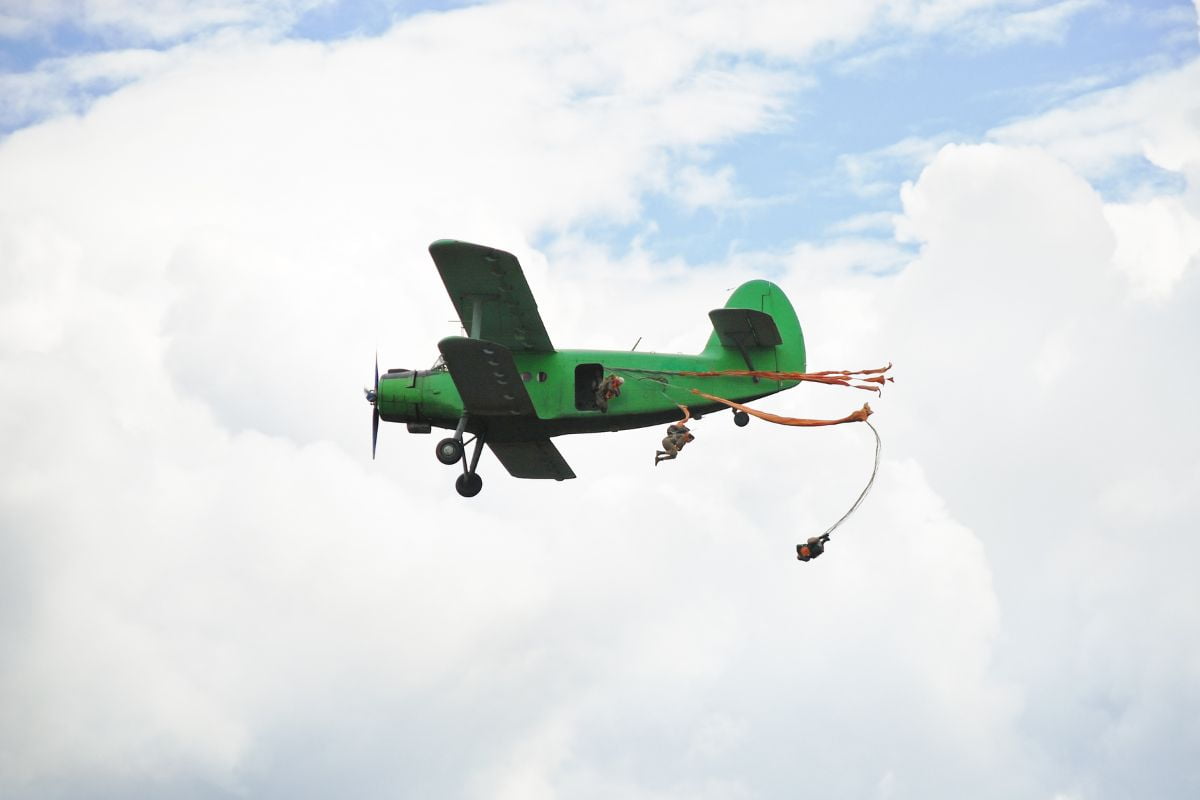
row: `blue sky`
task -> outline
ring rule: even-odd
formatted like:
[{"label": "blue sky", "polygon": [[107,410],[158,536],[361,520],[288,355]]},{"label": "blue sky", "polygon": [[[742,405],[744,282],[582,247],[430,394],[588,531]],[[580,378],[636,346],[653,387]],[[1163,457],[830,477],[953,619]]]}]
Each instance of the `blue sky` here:
[{"label": "blue sky", "polygon": [[[68,1],[0,4],[0,686],[0,794],[7,798],[324,796],[690,800],[817,797],[1093,800],[1200,795],[1199,585],[1200,431],[1186,416],[1200,376],[1186,367],[1200,338],[1200,48],[1196,4],[1094,0],[816,0],[440,3]],[[517,481],[485,452],[480,497],[460,499],[427,438],[385,424],[372,461],[361,389],[376,351],[383,367],[431,364],[438,339],[460,330],[426,248],[444,236],[486,243],[518,256],[556,346],[695,352],[712,332],[707,315],[744,279],[772,278],[796,305],[813,370],[895,364],[896,383],[871,402],[884,449],[874,490],[818,563],[795,562],[794,542],[834,521],[862,487],[875,441],[855,426],[801,432],[705,414],[685,458],[654,468],[658,429],[555,439],[578,480]],[[842,417],[863,398],[801,388],[761,400],[762,410],[802,417]]]},{"label": "blue sky", "polygon": [[[837,223],[861,214],[899,211],[898,184],[913,177],[913,160],[882,164],[871,180],[882,184],[870,197],[856,191],[838,161],[841,155],[875,151],[906,139],[983,141],[990,129],[1014,119],[1035,115],[1082,93],[1129,82],[1140,75],[1195,58],[1200,48],[1196,40],[1194,11],[1188,3],[1154,2],[1127,6],[1098,4],[1073,16],[1059,38],[975,47],[955,32],[945,33],[912,44],[909,50],[858,66],[854,59],[910,43],[905,34],[887,36],[837,53],[805,73],[814,83],[788,98],[787,119],[777,129],[714,148],[713,161],[735,165],[737,191],[745,200],[761,200],[750,208],[718,214],[680,209],[668,199],[649,197],[646,215],[659,226],[651,244],[661,256],[680,251],[696,261],[706,253],[777,246],[781,230],[791,239],[822,239]],[[1164,176],[1143,161],[1099,186],[1117,200],[1133,185]],[[637,226],[612,232],[615,240],[628,239]]]},{"label": "blue sky", "polygon": [[[645,211],[634,225],[601,224],[591,231],[621,249],[653,222],[655,235],[642,241],[661,257],[676,253],[698,261],[707,253],[778,246],[780,229],[790,231],[789,240],[827,237],[835,224],[862,214],[898,211],[898,184],[912,176],[912,159],[881,164],[869,179],[878,184],[870,197],[854,189],[839,157],[878,150],[906,139],[982,141],[990,129],[1011,120],[1034,115],[1083,93],[1118,85],[1197,56],[1194,9],[1188,2],[1145,0],[1138,2],[1084,2],[1049,34],[1023,36],[1008,42],[979,42],[979,29],[957,28],[916,39],[904,30],[884,28],[863,40],[835,48],[804,66],[802,87],[784,97],[781,116],[771,128],[733,141],[713,143],[707,156],[713,163],[733,166],[733,190],[741,202],[734,209],[692,209],[653,193],[644,197]],[[92,30],[67,17],[30,35],[4,38],[0,64],[8,74],[35,70],[40,61],[128,47],[163,49],[212,32],[211,26],[162,40],[116,25]],[[344,0],[300,11],[276,36],[326,42],[380,35],[397,21],[418,13],[453,11],[473,4],[462,2],[380,2],[376,0]],[[1127,173],[1108,177],[1099,187],[1116,198],[1147,181],[1172,179],[1136,159]],[[100,81],[76,87],[75,102],[83,107],[124,83]],[[1024,13],[1056,4],[1036,3],[1018,7]],[[37,121],[25,116],[10,126]]]}]

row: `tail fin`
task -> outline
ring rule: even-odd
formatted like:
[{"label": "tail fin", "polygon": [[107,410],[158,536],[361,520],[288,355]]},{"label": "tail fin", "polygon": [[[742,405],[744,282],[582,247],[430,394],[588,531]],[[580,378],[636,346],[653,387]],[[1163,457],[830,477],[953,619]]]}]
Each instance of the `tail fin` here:
[{"label": "tail fin", "polygon": [[[759,279],[744,283],[733,292],[723,309],[709,312],[715,328],[701,355],[716,361],[716,369],[748,369],[748,359],[755,369],[786,372],[804,372],[806,368],[806,352],[802,330],[792,305],[780,287],[768,281]],[[769,321],[757,313],[737,315],[725,312],[738,309],[746,309],[770,317]]]}]

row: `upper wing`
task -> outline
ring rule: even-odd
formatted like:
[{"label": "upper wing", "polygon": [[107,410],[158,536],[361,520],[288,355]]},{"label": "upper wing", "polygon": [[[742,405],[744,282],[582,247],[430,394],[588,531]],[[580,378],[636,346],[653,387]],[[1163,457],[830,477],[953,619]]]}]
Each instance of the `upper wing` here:
[{"label": "upper wing", "polygon": [[510,351],[498,343],[460,337],[448,337],[437,344],[443,356],[450,375],[463,401],[464,409],[468,414],[487,416],[536,416],[535,410]]},{"label": "upper wing", "polygon": [[497,342],[517,351],[550,352],[554,350],[537,309],[535,302],[517,259],[510,253],[478,245],[451,240],[439,240],[430,245],[430,252],[463,325],[471,338]]},{"label": "upper wing", "polygon": [[575,474],[557,449],[548,438],[538,440],[519,442],[488,442],[488,445],[509,473],[517,478],[546,479],[552,478],[559,480],[575,478]]}]

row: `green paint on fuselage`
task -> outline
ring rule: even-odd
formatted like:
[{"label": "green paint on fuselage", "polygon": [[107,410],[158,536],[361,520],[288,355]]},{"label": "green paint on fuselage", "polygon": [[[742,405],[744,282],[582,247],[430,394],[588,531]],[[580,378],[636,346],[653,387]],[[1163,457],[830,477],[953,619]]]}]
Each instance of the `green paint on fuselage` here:
[{"label": "green paint on fuselage", "polygon": [[[680,376],[677,372],[703,372],[747,369],[741,351],[721,345],[715,332],[699,355],[597,350],[562,350],[550,353],[512,353],[536,412],[536,418],[469,417],[468,430],[477,433],[486,427],[491,441],[524,440],[567,434],[624,430],[667,423],[680,418],[679,404],[687,405],[695,416],[727,407],[705,401],[690,392],[691,388],[741,403],[795,386],[796,381],[772,381],[733,376],[703,377]],[[393,422],[427,423],[439,428],[454,429],[463,413],[463,402],[447,370],[390,374],[381,379],[377,404],[382,419]],[[746,351],[756,370],[802,372],[807,368],[803,335],[791,303],[777,286],[763,279],[742,284],[730,297],[725,308],[751,308],[771,314],[784,342],[778,347],[751,348]],[[590,384],[583,375],[577,380],[577,371],[582,365],[585,375],[594,370],[586,365],[599,365],[599,374],[616,374],[626,379],[619,397],[611,399],[607,413],[589,407]]]}]

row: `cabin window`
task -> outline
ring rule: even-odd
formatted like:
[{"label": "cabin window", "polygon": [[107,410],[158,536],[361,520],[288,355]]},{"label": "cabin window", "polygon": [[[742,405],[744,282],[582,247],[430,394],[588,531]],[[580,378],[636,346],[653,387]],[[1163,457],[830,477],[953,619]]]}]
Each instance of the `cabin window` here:
[{"label": "cabin window", "polygon": [[592,363],[590,364],[579,364],[575,370],[575,408],[580,411],[599,410],[596,400],[596,392],[603,378],[603,368],[601,364]]},{"label": "cabin window", "polygon": [[521,371],[520,375],[522,382],[529,382],[532,377],[531,373],[527,371]]},{"label": "cabin window", "polygon": [[543,371],[539,371],[538,374],[537,379],[539,383],[543,383],[547,381],[548,377],[547,373]]}]

